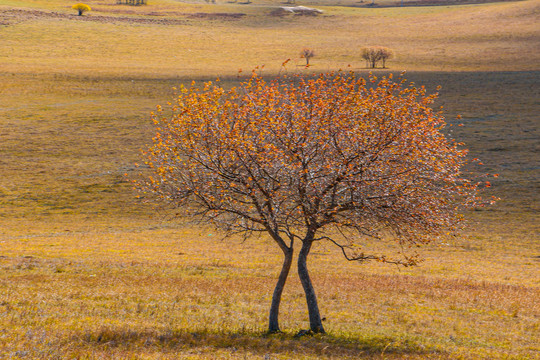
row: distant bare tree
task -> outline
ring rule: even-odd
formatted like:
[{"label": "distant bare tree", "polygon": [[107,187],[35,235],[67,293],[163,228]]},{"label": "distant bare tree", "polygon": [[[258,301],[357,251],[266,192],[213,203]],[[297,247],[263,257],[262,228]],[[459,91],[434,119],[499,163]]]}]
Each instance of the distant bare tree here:
[{"label": "distant bare tree", "polygon": [[309,66],[310,57],[311,58],[315,56],[315,52],[311,49],[305,48],[300,52],[300,57],[306,59],[306,66]]},{"label": "distant bare tree", "polygon": [[378,62],[382,60],[382,67],[385,68],[386,66],[386,60],[387,60],[393,57],[393,52],[390,48],[375,46],[377,47],[367,47],[362,49],[362,53],[361,55],[364,60],[366,60],[366,67],[376,68]]},{"label": "distant bare tree", "polygon": [[365,60],[366,60],[366,67],[370,67],[375,68],[376,63],[378,60],[376,57],[376,52],[373,47],[367,47],[362,49],[361,57]]},{"label": "distant bare tree", "polygon": [[385,68],[386,60],[391,59],[393,56],[393,52],[391,49],[384,47],[379,47],[378,50],[379,57],[382,62],[382,67]]}]

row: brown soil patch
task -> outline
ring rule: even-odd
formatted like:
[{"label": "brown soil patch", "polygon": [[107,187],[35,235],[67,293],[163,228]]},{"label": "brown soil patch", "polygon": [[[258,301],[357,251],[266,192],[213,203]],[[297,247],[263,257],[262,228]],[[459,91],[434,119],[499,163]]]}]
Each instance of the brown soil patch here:
[{"label": "brown soil patch", "polygon": [[416,0],[410,1],[404,0],[403,5],[400,0],[393,3],[387,4],[381,4],[373,3],[369,0],[362,0],[358,1],[356,7],[379,8],[394,7],[398,7],[405,6],[403,7],[420,6],[448,6],[459,5],[480,4],[516,1],[514,0]]},{"label": "brown soil patch", "polygon": [[16,14],[13,14],[9,11],[1,10],[0,8],[0,26],[7,26],[17,22],[17,18]]},{"label": "brown soil patch", "polygon": [[[446,6],[455,5],[476,4],[481,4],[499,2],[503,2],[516,1],[514,0],[420,0],[416,1],[409,1],[404,4],[406,6]],[[396,6],[401,6],[401,2],[396,2]]]},{"label": "brown soil patch", "polygon": [[[74,14],[66,14],[55,12],[50,12],[38,10],[14,9],[8,9],[6,10],[0,10],[0,26],[5,26],[14,24],[23,21],[27,21],[41,19],[60,19],[78,21],[86,21],[106,23],[119,23],[142,24],[173,25],[181,25],[186,24],[186,20],[182,19],[164,18],[150,18],[138,17],[116,16],[92,15],[79,16]],[[180,15],[190,19],[223,20],[235,20],[243,17],[247,14],[241,13],[185,13]]]},{"label": "brown soil patch", "polygon": [[239,19],[245,16],[247,14],[241,13],[196,13],[192,14],[185,14],[190,18],[204,19],[213,20],[230,20]]}]

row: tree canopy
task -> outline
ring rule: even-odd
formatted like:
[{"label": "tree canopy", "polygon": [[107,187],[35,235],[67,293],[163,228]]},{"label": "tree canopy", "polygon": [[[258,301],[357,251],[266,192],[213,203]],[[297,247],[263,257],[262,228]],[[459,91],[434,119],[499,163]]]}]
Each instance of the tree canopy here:
[{"label": "tree canopy", "polygon": [[460,210],[478,204],[478,183],[463,177],[461,171],[467,151],[441,132],[446,123],[442,113],[431,108],[436,97],[402,79],[370,77],[367,81],[350,73],[325,73],[313,78],[284,78],[268,83],[257,75],[230,91],[210,82],[201,87],[182,87],[171,109],[159,109],[153,116],[157,133],[145,156],[151,173],[139,186],[160,198],[185,210],[187,215],[199,217],[232,234],[267,233],[284,253],[284,262],[271,305],[269,331],[279,331],[278,316],[281,294],[288,275],[295,243],[301,244],[298,262],[298,272],[305,291],[312,332],[324,332],[314,291],[307,269],[306,260],[313,242],[327,241],[339,247],[347,260],[376,260],[409,266],[416,263],[416,257],[404,251],[398,259],[375,254],[362,247],[362,239],[392,237],[402,246],[421,244],[457,228],[461,219]]},{"label": "tree canopy", "polygon": [[72,6],[73,9],[78,11],[78,15],[81,16],[82,16],[84,12],[91,11],[91,7],[83,3],[79,3]]}]

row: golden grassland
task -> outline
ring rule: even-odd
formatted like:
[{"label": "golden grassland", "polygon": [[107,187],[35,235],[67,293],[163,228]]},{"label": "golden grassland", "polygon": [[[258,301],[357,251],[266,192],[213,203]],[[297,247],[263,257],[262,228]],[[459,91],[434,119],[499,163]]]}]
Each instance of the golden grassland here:
[{"label": "golden grassland", "polygon": [[[117,6],[111,1],[90,1],[93,11],[79,20],[70,8],[72,2],[61,0],[0,0],[0,281],[0,358],[57,359],[166,359],[289,358],[488,359],[538,359],[540,279],[538,141],[539,56],[538,1],[443,7],[377,8],[373,9],[331,6],[321,0],[305,3],[325,9],[323,17],[269,17],[270,1],[246,5],[219,2],[215,5],[157,0],[144,7]],[[362,265],[344,262],[330,245],[318,244],[309,262],[329,336],[294,339],[294,333],[308,324],[302,289],[293,273],[285,291],[281,317],[284,335],[263,336],[271,295],[281,259],[279,251],[264,238],[221,240],[220,234],[136,199],[129,182],[144,145],[153,137],[149,111],[173,97],[171,87],[190,81],[223,77],[225,86],[235,85],[238,67],[246,73],[256,65],[267,64],[262,74],[274,76],[286,58],[293,58],[285,72],[325,71],[348,67],[364,73],[359,49],[367,44],[393,47],[398,57],[390,62],[391,70],[409,69],[408,78],[431,89],[442,84],[440,104],[444,106],[450,123],[453,136],[466,143],[473,157],[480,157],[485,165],[479,171],[499,174],[488,194],[502,198],[497,205],[468,214],[470,226],[462,235],[422,249],[425,260],[419,267],[402,269],[371,263]],[[307,45],[317,52],[310,70],[299,67],[298,51]],[[390,244],[366,243],[366,248],[392,252]],[[209,17],[208,13],[246,13],[240,18]]]},{"label": "golden grassland", "polygon": [[[269,6],[244,6],[225,3],[214,5],[191,5],[165,1],[143,7],[112,6],[113,0],[106,2],[95,0],[88,3],[95,9],[83,17],[76,16],[67,1],[48,1],[46,10],[35,10],[31,13],[0,13],[7,26],[3,26],[0,47],[0,65],[4,72],[36,74],[52,73],[97,76],[178,77],[214,77],[235,74],[240,69],[247,71],[264,64],[268,73],[276,73],[285,59],[292,58],[291,68],[304,63],[298,53],[304,46],[314,49],[317,55],[312,61],[314,72],[350,67],[356,69],[365,67],[359,55],[362,47],[372,45],[386,46],[396,51],[396,58],[390,64],[393,69],[447,71],[474,70],[478,71],[535,70],[540,60],[538,53],[540,33],[537,24],[540,2],[536,0],[520,2],[444,7],[420,7],[371,9],[322,6],[326,13],[317,17],[273,17]],[[246,14],[241,18],[223,19],[207,18],[212,13]]]},{"label": "golden grassland", "polygon": [[[535,335],[538,331],[538,288],[527,284],[535,281],[532,266],[524,267],[523,254],[512,254],[515,245],[521,245],[518,237],[505,237],[510,242],[507,260],[501,255],[481,260],[481,255],[497,251],[487,242],[470,242],[478,249],[456,246],[428,253],[429,260],[423,267],[406,273],[375,267],[360,267],[334,260],[338,254],[322,246],[315,249],[311,262],[323,312],[330,335],[311,339],[292,339],[292,330],[307,326],[303,294],[297,279],[292,279],[286,290],[282,312],[282,323],[290,332],[278,337],[262,337],[279,257],[274,248],[263,241],[252,240],[246,243],[219,241],[211,230],[145,222],[96,224],[93,220],[81,219],[81,226],[74,230],[52,230],[50,224],[43,224],[39,234],[4,238],[5,252],[10,255],[2,259],[2,324],[6,331],[1,336],[4,354],[24,354],[31,358],[71,358],[79,356],[93,358],[172,358],[194,356],[213,358],[241,358],[271,354],[272,358],[368,358],[374,356],[392,358],[462,358],[533,357],[537,348]],[[502,276],[519,276],[504,282]],[[528,281],[520,284],[518,278]]]}]

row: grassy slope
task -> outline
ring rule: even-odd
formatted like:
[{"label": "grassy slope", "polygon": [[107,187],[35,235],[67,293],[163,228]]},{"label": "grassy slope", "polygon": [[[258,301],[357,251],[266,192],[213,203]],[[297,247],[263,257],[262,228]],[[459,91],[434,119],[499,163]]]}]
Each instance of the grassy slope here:
[{"label": "grassy slope", "polygon": [[[539,1],[445,8],[370,9],[326,8],[327,17],[272,19],[264,6],[194,5],[162,1],[140,8],[121,7],[95,1],[90,16],[101,21],[84,21],[71,15],[68,1],[0,1],[0,42],[0,300],[0,355],[45,359],[70,356],[86,358],[251,358],[271,354],[273,358],[351,358],[381,356],[392,358],[492,358],[513,357],[532,358],[537,355],[539,277],[538,264],[538,175],[536,158],[538,133],[538,72],[411,72],[408,78],[432,88],[442,83],[441,101],[451,118],[461,112],[465,126],[456,128],[454,135],[468,144],[473,156],[483,158],[487,171],[502,173],[491,191],[504,199],[494,209],[470,214],[472,226],[461,238],[425,249],[426,264],[406,271],[375,265],[361,266],[335,261],[334,250],[320,245],[313,254],[314,278],[330,337],[298,340],[260,337],[280,254],[263,240],[222,242],[212,230],[170,222],[166,215],[136,201],[123,174],[131,174],[140,148],[152,137],[147,113],[171,97],[170,87],[191,78],[235,77],[238,68],[248,69],[265,62],[267,74],[276,73],[282,60],[295,57],[302,46],[312,46],[319,54],[313,61],[315,71],[345,67],[361,68],[357,48],[372,43],[394,47],[399,57],[389,64],[395,69],[440,70],[538,70],[538,30],[535,23]],[[299,283],[292,278],[285,295],[282,317],[284,329],[305,328],[305,308]],[[185,15],[198,12],[247,12],[242,20],[206,20]],[[15,5],[66,14],[67,18],[56,18],[39,13],[4,13]],[[186,22],[179,25],[132,22],[133,18]],[[290,65],[288,71],[306,71]]]},{"label": "grassy slope", "polygon": [[[280,17],[268,16],[269,8],[225,5],[198,5],[193,8],[182,4],[177,11],[172,5],[138,8],[133,15],[131,8],[116,6],[94,5],[95,11],[82,18],[71,14],[72,10],[58,4],[54,9],[57,13],[65,14],[66,18],[51,18],[42,13],[29,20],[24,20],[24,15],[14,16],[10,20],[16,24],[2,28],[3,40],[0,44],[0,65],[5,72],[38,74],[47,73],[78,74],[93,76],[119,76],[160,77],[183,76],[189,77],[234,75],[239,68],[249,70],[258,65],[265,64],[269,72],[277,72],[281,63],[288,58],[293,58],[293,65],[304,63],[298,57],[299,50],[306,46],[314,49],[318,55],[312,62],[316,71],[345,67],[362,68],[364,64],[359,55],[361,47],[369,45],[385,45],[395,50],[397,57],[390,64],[394,69],[421,70],[534,70],[540,59],[538,54],[539,32],[537,25],[538,0],[519,3],[501,3],[479,6],[366,9],[324,7],[326,15],[317,17]],[[205,21],[185,15],[194,12],[222,12],[247,13],[242,19],[225,21]],[[132,23],[141,17],[152,21],[165,20],[183,21],[174,25]]]}]

